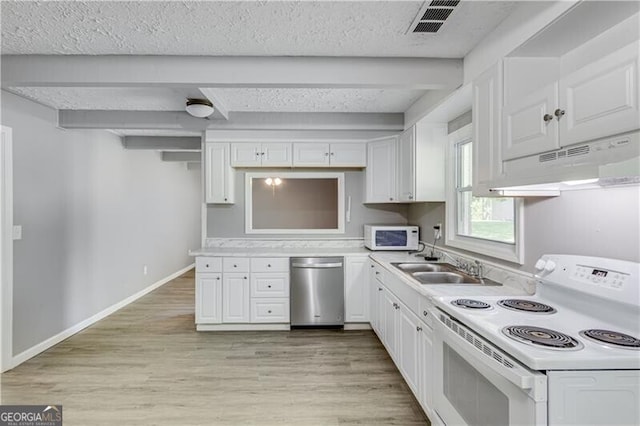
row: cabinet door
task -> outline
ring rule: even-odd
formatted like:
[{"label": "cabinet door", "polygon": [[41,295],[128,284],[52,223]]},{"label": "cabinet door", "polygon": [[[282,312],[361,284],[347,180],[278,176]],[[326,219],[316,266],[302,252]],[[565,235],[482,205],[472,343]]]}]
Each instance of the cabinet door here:
[{"label": "cabinet door", "polygon": [[366,143],[338,143],[330,145],[330,167],[366,167],[367,158],[366,155]]},{"label": "cabinet door", "polygon": [[221,274],[206,273],[204,274],[198,274],[196,280],[196,295],[195,316],[196,324],[205,324],[220,323],[222,319],[221,310],[222,298],[222,289]]},{"label": "cabinet door", "polygon": [[503,110],[503,147],[502,158],[507,160],[545,152],[559,148],[558,135],[558,121],[553,114],[558,104],[558,84],[555,83],[505,106]]},{"label": "cabinet door", "polygon": [[205,199],[206,203],[226,204],[232,204],[234,201],[234,172],[230,165],[230,148],[229,144],[221,143],[205,143]]},{"label": "cabinet door", "polygon": [[293,146],[294,154],[293,165],[296,166],[306,167],[313,166],[328,166],[330,161],[329,158],[330,154],[329,145],[328,143],[294,143]]},{"label": "cabinet door", "polygon": [[378,312],[378,282],[375,278],[376,267],[373,261],[369,259],[367,268],[368,270],[368,275],[369,299],[369,318],[372,329],[379,335],[378,318],[379,317]]},{"label": "cabinet door", "polygon": [[415,146],[416,141],[415,136],[416,129],[415,125],[402,133],[398,141],[398,189],[397,193],[399,201],[413,201],[415,198]]},{"label": "cabinet door", "polygon": [[433,358],[433,339],[433,331],[427,324],[423,324],[419,327],[423,328],[419,333],[419,342],[420,346],[419,355],[419,379],[420,387],[419,400],[422,406],[428,413],[432,410],[433,404],[433,377],[434,373]]},{"label": "cabinet door", "polygon": [[365,172],[366,186],[366,202],[371,203],[387,203],[396,201],[396,155],[397,137],[391,137],[367,143],[368,145],[367,149],[368,155],[367,167]]},{"label": "cabinet door", "polygon": [[248,323],[250,320],[250,284],[248,274],[244,273],[226,273],[223,278],[222,297],[222,321],[225,323]]},{"label": "cabinet door", "polygon": [[560,142],[563,146],[634,130],[640,128],[640,114],[639,103],[640,91],[638,70],[639,66],[638,55],[639,43],[634,43],[582,68],[560,79],[560,97],[559,108],[565,111],[565,115],[560,118]]},{"label": "cabinet door", "polygon": [[368,267],[368,258],[362,257],[346,257],[345,280],[345,322],[366,322],[369,320],[368,309],[368,278],[369,274]]},{"label": "cabinet door", "polygon": [[503,78],[501,62],[498,63],[485,72],[473,82],[473,102],[472,111],[473,117],[472,121],[473,133],[473,195],[480,197],[496,195],[489,191],[491,182],[502,174],[501,143],[501,105],[503,82]]},{"label": "cabinet door", "polygon": [[419,337],[422,327],[417,317],[404,304],[399,304],[398,325],[398,359],[400,368],[407,383],[415,395],[419,395],[419,354],[420,344]]},{"label": "cabinet door", "polygon": [[398,323],[399,313],[397,312],[399,309],[399,302],[393,294],[385,287],[383,290],[383,320],[384,324],[383,327],[384,337],[383,341],[391,357],[398,365]]},{"label": "cabinet door", "polygon": [[288,167],[292,165],[291,144],[289,143],[264,143],[261,150],[262,166],[267,166]]},{"label": "cabinet door", "polygon": [[231,165],[234,167],[256,167],[261,165],[262,156],[261,145],[260,143],[233,143],[231,146]]}]

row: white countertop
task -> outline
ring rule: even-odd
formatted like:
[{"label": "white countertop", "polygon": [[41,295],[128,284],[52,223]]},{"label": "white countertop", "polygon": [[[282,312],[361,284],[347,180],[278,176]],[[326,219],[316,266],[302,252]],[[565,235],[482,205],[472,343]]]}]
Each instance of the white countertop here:
[{"label": "white countertop", "polygon": [[190,251],[189,255],[198,257],[203,256],[214,257],[218,256],[233,257],[292,257],[303,256],[307,257],[322,256],[368,256],[373,252],[363,247],[285,247],[212,247],[210,248],[202,248]]}]

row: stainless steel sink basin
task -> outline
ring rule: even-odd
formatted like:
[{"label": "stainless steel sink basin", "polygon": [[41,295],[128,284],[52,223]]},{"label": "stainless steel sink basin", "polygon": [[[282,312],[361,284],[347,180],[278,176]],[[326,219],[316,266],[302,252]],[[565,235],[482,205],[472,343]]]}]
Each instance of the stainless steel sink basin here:
[{"label": "stainless steel sink basin", "polygon": [[392,263],[393,266],[416,280],[423,285],[449,284],[464,285],[477,285],[493,286],[501,284],[489,280],[471,276],[457,269],[454,265],[446,263],[410,262]]},{"label": "stainless steel sink basin", "polygon": [[482,282],[479,278],[472,277],[460,272],[417,272],[412,274],[413,277],[422,284],[482,284]]},{"label": "stainless steel sink basin", "polygon": [[456,271],[456,269],[453,265],[445,263],[435,263],[415,262],[410,263],[392,263],[392,265],[404,272],[411,274],[418,272],[435,272],[452,271]]}]

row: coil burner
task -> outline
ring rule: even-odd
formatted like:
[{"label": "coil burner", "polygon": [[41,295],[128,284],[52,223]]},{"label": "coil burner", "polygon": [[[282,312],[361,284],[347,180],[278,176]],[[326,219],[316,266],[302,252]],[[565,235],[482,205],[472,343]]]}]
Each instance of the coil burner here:
[{"label": "coil burner", "polygon": [[534,346],[544,347],[549,349],[570,350],[578,350],[583,348],[583,344],[572,337],[557,331],[539,327],[522,325],[509,326],[502,329],[503,334],[517,341]]},{"label": "coil burner", "polygon": [[498,304],[504,308],[516,311],[525,312],[547,314],[552,314],[556,312],[556,309],[548,305],[541,303],[529,300],[517,299],[505,299],[499,301]]},{"label": "coil burner", "polygon": [[595,342],[605,344],[605,346],[615,346],[616,348],[620,348],[638,350],[640,349],[640,340],[632,336],[622,333],[614,331],[598,329],[591,329],[580,331],[580,335]]},{"label": "coil burner", "polygon": [[463,308],[467,309],[476,310],[481,310],[490,309],[492,306],[487,303],[472,299],[458,299],[451,302],[452,305]]}]

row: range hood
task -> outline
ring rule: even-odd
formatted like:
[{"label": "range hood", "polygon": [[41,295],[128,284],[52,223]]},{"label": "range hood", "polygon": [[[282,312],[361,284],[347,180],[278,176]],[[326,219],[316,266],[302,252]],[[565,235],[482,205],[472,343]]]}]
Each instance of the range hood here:
[{"label": "range hood", "polygon": [[572,145],[556,150],[520,158],[503,161],[503,176],[493,182],[491,191],[501,196],[556,196],[565,190],[595,188],[640,183],[640,131],[632,132]]}]

